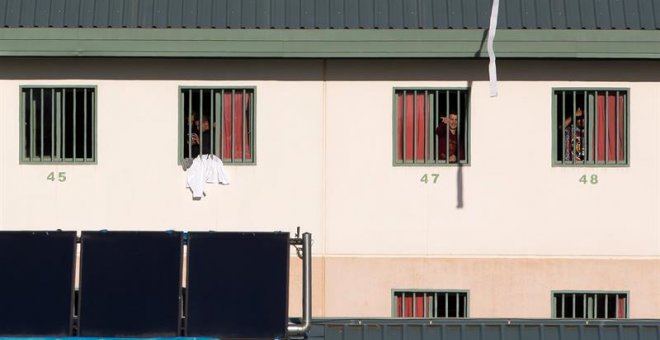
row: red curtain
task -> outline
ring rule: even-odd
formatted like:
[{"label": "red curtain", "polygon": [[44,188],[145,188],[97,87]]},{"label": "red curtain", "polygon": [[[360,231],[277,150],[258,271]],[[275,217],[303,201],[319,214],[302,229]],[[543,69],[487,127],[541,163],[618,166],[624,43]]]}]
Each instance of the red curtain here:
[{"label": "red curtain", "polygon": [[618,303],[617,318],[626,318],[626,312],[625,314],[626,308],[626,298],[621,296],[620,296],[616,299],[618,299]]},{"label": "red curtain", "polygon": [[[598,93],[597,100],[597,128],[595,137],[597,141],[597,150],[596,157],[597,161],[613,161],[617,160],[624,161],[624,98],[621,94],[613,93],[612,94]],[[618,149],[618,158],[617,155],[617,147]],[[618,129],[618,137],[617,134],[617,127]]]},{"label": "red curtain", "polygon": [[223,127],[221,145],[222,155],[224,159],[242,159],[243,155],[247,159],[251,159],[250,137],[249,139],[250,126],[249,115],[250,93],[244,92],[238,92],[226,91],[223,96]]},{"label": "red curtain", "polygon": [[[417,295],[413,298],[412,294],[407,294],[405,298],[400,295],[396,295],[396,311],[397,317],[424,317],[424,295],[422,294]],[[429,296],[427,296],[428,302],[429,304],[431,300]],[[414,304],[414,310],[413,307],[413,302]]]},{"label": "red curtain", "polygon": [[[425,140],[426,136],[425,115],[425,97],[424,93],[416,93],[412,91],[408,92],[402,92],[397,94],[397,139],[398,143],[397,148],[397,160],[404,161],[404,149],[405,151],[405,161],[411,161],[416,160],[423,161],[425,158]],[[417,134],[415,134],[415,124],[417,128]],[[405,141],[404,138],[404,130],[405,132]]]}]

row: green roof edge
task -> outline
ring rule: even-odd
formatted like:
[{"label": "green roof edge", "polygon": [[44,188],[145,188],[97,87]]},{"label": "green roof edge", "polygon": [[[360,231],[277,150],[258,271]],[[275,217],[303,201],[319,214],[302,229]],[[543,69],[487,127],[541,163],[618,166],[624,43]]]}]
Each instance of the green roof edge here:
[{"label": "green roof edge", "polygon": [[[399,29],[394,30],[356,29],[333,30],[329,29],[303,30],[251,29],[234,30],[226,29],[164,29],[126,28],[1,28],[0,33],[0,56],[38,57],[150,57],[232,58],[237,57],[260,58],[480,58],[487,57],[485,30],[451,30]],[[507,30],[497,30],[494,47],[498,58],[592,58],[615,59],[660,59],[660,34],[656,31],[632,30]]]}]

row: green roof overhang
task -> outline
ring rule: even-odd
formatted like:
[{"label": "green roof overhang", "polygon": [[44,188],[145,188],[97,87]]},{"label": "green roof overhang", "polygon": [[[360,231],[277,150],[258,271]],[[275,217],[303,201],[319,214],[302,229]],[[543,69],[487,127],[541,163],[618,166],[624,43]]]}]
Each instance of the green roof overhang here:
[{"label": "green roof overhang", "polygon": [[[487,58],[486,30],[438,30],[408,29],[404,30],[348,29],[339,30],[317,29],[292,29],[286,30],[266,29],[166,29],[128,28],[0,28],[0,56],[71,57],[192,57],[209,58],[238,57],[261,58]],[[498,58],[599,58],[622,59],[660,59],[660,31],[622,30],[543,30],[539,29],[521,30],[502,29],[497,31],[494,48]]]}]

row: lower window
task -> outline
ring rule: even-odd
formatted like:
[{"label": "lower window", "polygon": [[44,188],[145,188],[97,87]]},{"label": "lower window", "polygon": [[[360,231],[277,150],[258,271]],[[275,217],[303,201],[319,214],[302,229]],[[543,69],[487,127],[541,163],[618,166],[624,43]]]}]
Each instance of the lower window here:
[{"label": "lower window", "polygon": [[573,291],[569,292],[553,292],[553,318],[586,319],[619,319],[628,317],[628,293],[624,292],[609,292],[587,291]]},{"label": "lower window", "polygon": [[553,161],[554,165],[566,165],[577,166],[590,165],[607,166],[628,165],[628,91],[617,89],[600,89],[596,90],[576,89],[568,90],[554,90],[553,100],[555,109],[553,116],[553,121],[556,128],[553,137],[555,143]]},{"label": "lower window", "polygon": [[393,290],[392,313],[392,317],[425,318],[468,318],[468,291],[426,290]]}]

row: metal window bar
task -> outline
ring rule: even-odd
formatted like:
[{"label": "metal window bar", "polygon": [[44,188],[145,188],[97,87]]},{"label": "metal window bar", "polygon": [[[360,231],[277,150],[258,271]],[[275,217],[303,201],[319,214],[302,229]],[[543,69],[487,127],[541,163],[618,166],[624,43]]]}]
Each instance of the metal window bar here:
[{"label": "metal window bar", "polygon": [[407,140],[406,126],[407,118],[406,120],[407,104],[407,91],[405,90],[403,91],[402,102],[402,135],[403,139],[401,144],[403,149],[402,152],[402,160],[404,164],[407,160],[406,153],[407,148],[406,144]]},{"label": "metal window bar", "polygon": [[594,164],[598,164],[599,163],[598,154],[599,149],[598,144],[599,125],[598,112],[599,108],[598,91],[594,91],[595,104],[594,115]]},{"label": "metal window bar", "polygon": [[445,91],[446,104],[446,108],[444,114],[445,117],[447,122],[444,126],[445,132],[445,146],[444,144],[445,152],[445,156],[444,163],[447,164],[449,163],[449,127],[448,123],[450,107],[450,95],[449,91]]},{"label": "metal window bar", "polygon": [[217,134],[215,126],[216,126],[215,113],[214,109],[215,107],[215,102],[213,96],[213,90],[209,90],[205,92],[207,92],[209,96],[209,103],[210,107],[209,109],[210,131],[209,141],[210,147],[209,151],[211,155],[216,155],[216,145],[214,141],[216,140],[215,135]]},{"label": "metal window bar", "polygon": [[72,113],[73,117],[72,121],[73,125],[73,132],[72,153],[73,151],[72,157],[72,161],[75,162],[77,158],[77,128],[76,124],[77,118],[77,93],[78,91],[74,89],[73,92],[73,106]]},{"label": "metal window bar", "polygon": [[412,162],[415,163],[417,162],[417,138],[418,134],[417,127],[417,90],[414,90],[413,93],[413,132],[412,145],[413,149]]},{"label": "metal window bar", "polygon": [[50,154],[52,162],[55,158],[55,151],[56,143],[52,139],[56,137],[55,130],[56,126],[55,121],[55,111],[56,113],[55,104],[55,89],[52,88],[51,91],[51,145],[51,152]]},{"label": "metal window bar", "polygon": [[188,157],[192,157],[192,128],[193,122],[191,122],[190,116],[192,116],[192,90],[188,90],[188,114],[185,118],[186,123],[187,121],[188,127],[186,139],[187,137],[188,141],[187,139],[188,150]]},{"label": "metal window bar", "polygon": [[220,150],[220,157],[224,162],[226,156],[224,153],[224,148],[226,141],[224,124],[225,120],[225,117],[227,113],[225,112],[224,97],[225,91],[223,88],[220,92],[220,111],[221,109],[220,125],[221,137],[222,135],[220,146],[219,144]]},{"label": "metal window bar", "polygon": [[[457,122],[456,135],[457,144],[456,147],[456,163],[458,164],[462,162],[461,146],[460,142],[462,141],[461,130],[462,121],[461,120],[461,95],[460,91],[456,91],[457,110],[456,114],[458,123]],[[457,309],[458,311],[458,307],[457,305]]]},{"label": "metal window bar", "polygon": [[244,88],[242,94],[242,99],[241,99],[243,104],[241,113],[243,118],[242,121],[242,150],[241,159],[244,164],[245,160],[246,150],[247,142],[246,144],[247,131],[246,127],[248,122],[247,117],[248,105],[247,107],[248,102],[248,98],[246,96],[246,91]]},{"label": "metal window bar", "polygon": [[204,133],[204,127],[203,120],[204,122],[203,97],[203,90],[201,89],[198,91],[199,95],[199,116],[200,114],[199,121],[198,135],[199,141],[199,153],[201,156],[204,152],[204,142],[203,137]]},{"label": "metal window bar", "polygon": [[40,110],[39,108],[40,116],[40,156],[42,162],[44,159],[44,132],[45,128],[44,123],[44,88],[40,89]]},{"label": "metal window bar", "polygon": [[609,91],[605,91],[605,118],[604,122],[605,126],[605,154],[604,159],[605,163],[609,163],[609,151],[610,147],[609,142],[610,138],[609,131],[609,109],[610,111],[609,102]]},{"label": "metal window bar", "polygon": [[231,157],[231,161],[234,162],[235,158],[235,113],[236,115],[235,100],[236,90],[232,88],[231,97],[231,116],[230,114],[231,122],[231,152],[230,150]]},{"label": "metal window bar", "polygon": [[65,161],[67,156],[66,151],[66,121],[67,123],[66,116],[67,109],[66,106],[66,90],[62,88],[62,110],[61,114],[62,118],[62,139],[61,148],[62,146],[61,155],[62,161]]},{"label": "metal window bar", "polygon": [[83,108],[84,106],[83,115],[83,162],[87,162],[87,143],[88,139],[87,132],[87,89],[83,89]]}]

